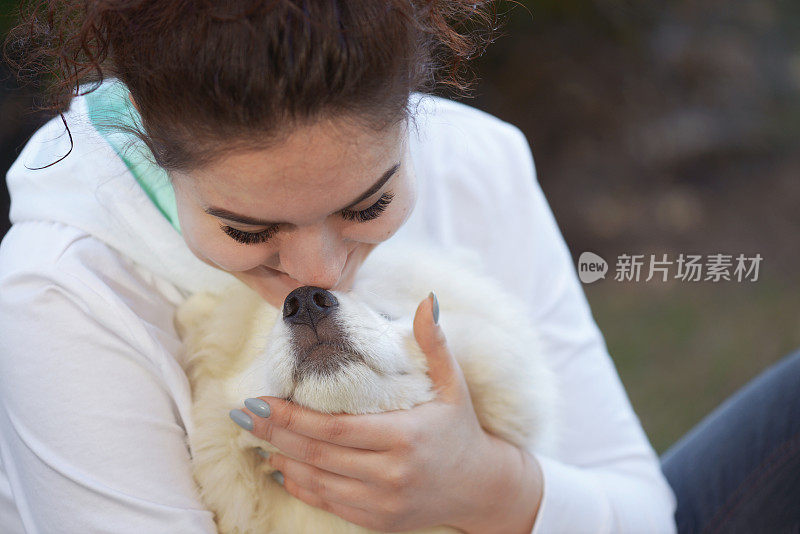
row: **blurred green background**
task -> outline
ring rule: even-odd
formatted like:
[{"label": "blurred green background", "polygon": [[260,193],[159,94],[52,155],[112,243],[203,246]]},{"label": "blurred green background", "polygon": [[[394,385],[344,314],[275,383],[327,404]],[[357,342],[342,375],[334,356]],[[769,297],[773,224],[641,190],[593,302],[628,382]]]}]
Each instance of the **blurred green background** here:
[{"label": "blurred green background", "polygon": [[[794,271],[800,262],[800,6],[796,0],[744,0],[736,2],[629,2],[618,0],[548,0],[500,7],[509,13],[504,35],[472,64],[479,77],[475,97],[466,102],[521,127],[531,144],[540,182],[576,262],[581,251],[593,251],[609,261],[611,271],[605,279],[583,287],[634,407],[657,452],[662,452],[723,400],[766,367],[800,345],[800,282]],[[758,281],[687,282],[683,281],[617,282],[613,275],[617,256],[624,253],[676,257],[680,254],[762,254]],[[3,175],[35,128],[48,118],[28,111],[37,94],[17,88],[4,65],[0,65],[0,171]],[[0,32],[5,33],[17,2],[0,0]],[[0,187],[0,208],[7,213],[7,191]],[[8,226],[0,216],[0,236]]]}]

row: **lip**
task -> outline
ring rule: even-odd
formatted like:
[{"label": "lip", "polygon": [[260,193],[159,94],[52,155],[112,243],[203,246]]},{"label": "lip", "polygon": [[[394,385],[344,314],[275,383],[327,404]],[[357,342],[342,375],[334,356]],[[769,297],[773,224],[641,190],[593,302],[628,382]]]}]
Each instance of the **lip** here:
[{"label": "lip", "polygon": [[[281,283],[292,290],[302,287],[303,284],[292,278],[284,272],[264,265],[259,266],[264,272],[273,277],[277,277]],[[343,275],[340,279],[345,277],[349,267],[352,254],[357,247],[352,248],[348,253],[344,268],[342,271]],[[339,283],[330,289],[334,291],[338,289]]]},{"label": "lip", "polygon": [[281,271],[262,265],[261,268],[266,274],[273,278],[277,278],[279,282],[291,290],[301,287],[300,283],[293,279],[285,273]]}]

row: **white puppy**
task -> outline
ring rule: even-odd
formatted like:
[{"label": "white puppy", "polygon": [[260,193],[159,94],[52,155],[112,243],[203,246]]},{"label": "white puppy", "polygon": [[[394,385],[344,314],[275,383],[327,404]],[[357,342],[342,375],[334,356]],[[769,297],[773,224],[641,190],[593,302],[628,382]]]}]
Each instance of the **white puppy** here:
[{"label": "white puppy", "polygon": [[[463,249],[447,254],[419,245],[400,245],[387,242],[376,247],[361,268],[351,291],[345,293],[306,286],[291,293],[279,311],[246,286],[238,283],[220,295],[196,294],[179,307],[175,321],[186,347],[184,366],[192,388],[194,430],[188,435],[195,479],[221,533],[361,533],[370,531],[296,499],[269,475],[273,470],[256,450],[278,450],[234,424],[227,414],[249,397],[278,396],[321,412],[370,413],[409,408],[435,398],[425,358],[414,338],[412,323],[417,306],[433,289],[440,304],[440,321],[450,350],[461,366],[479,422],[486,430],[525,450],[548,453],[558,446],[553,415],[557,387],[543,357],[538,338],[521,301],[485,273],[476,254]],[[444,526],[416,532],[455,532]]]}]

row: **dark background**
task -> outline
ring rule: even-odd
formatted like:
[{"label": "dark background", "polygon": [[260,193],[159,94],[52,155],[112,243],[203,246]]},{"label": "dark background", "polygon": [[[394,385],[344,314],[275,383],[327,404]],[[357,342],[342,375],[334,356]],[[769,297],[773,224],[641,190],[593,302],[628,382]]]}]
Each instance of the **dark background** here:
[{"label": "dark background", "polygon": [[[612,264],[608,278],[583,287],[635,409],[656,448],[660,453],[714,407],[761,370],[800,345],[800,286],[796,272],[800,249],[800,3],[795,0],[757,0],[689,2],[675,0],[641,3],[607,0],[545,0],[512,9],[505,33],[473,66],[480,77],[476,97],[466,102],[521,127],[531,144],[541,184],[575,260],[585,249],[599,254]],[[617,282],[612,275],[618,254],[668,254],[673,261],[680,254],[762,254],[758,281],[687,282],[683,281]],[[47,117],[28,111],[37,95],[17,88],[4,65],[0,67],[0,171],[3,176],[31,134]],[[0,33],[8,29],[16,2],[0,1]],[[7,213],[7,192],[1,187],[0,212]],[[0,215],[0,236],[9,223]]]}]

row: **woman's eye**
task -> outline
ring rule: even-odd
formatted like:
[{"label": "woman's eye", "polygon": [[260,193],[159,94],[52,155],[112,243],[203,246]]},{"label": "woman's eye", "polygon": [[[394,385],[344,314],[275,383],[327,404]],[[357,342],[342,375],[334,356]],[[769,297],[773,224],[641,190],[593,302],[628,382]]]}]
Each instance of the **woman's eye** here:
[{"label": "woman's eye", "polygon": [[377,202],[365,210],[357,211],[344,210],[340,212],[343,218],[347,220],[358,220],[359,222],[363,222],[375,219],[381,214],[392,201],[394,194],[391,192],[386,192],[381,196]]},{"label": "woman's eye", "polygon": [[225,233],[238,242],[245,244],[263,243],[270,239],[277,231],[277,227],[271,227],[265,230],[256,233],[246,232],[242,231],[226,225],[221,224],[220,227]]},{"label": "woman's eye", "polygon": [[[360,222],[365,222],[375,219],[381,215],[381,214],[391,202],[394,196],[393,192],[385,192],[375,204],[363,210],[358,211],[344,210],[340,212],[341,216],[347,220],[356,220]],[[220,224],[220,228],[230,237],[240,243],[247,244],[251,244],[264,243],[274,236],[278,230],[277,226],[255,233],[242,231],[226,225]]]}]

